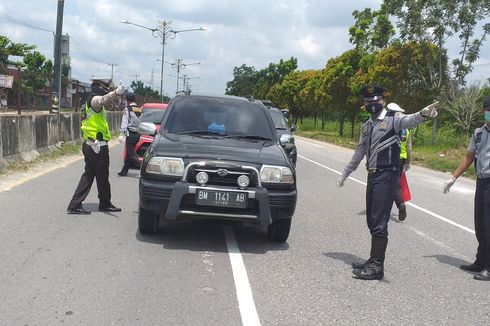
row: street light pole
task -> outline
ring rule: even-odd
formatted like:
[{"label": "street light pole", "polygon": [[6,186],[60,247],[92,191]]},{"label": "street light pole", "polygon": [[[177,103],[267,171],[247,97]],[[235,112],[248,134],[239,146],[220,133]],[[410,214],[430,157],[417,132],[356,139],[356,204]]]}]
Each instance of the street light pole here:
[{"label": "street light pole", "polygon": [[164,99],[163,80],[164,61],[165,53],[165,45],[168,38],[174,39],[177,33],[193,31],[205,31],[206,29],[202,27],[193,29],[179,30],[173,30],[171,27],[171,21],[159,21],[157,28],[151,28],[141,25],[130,22],[127,20],[122,20],[121,23],[133,25],[152,31],[153,37],[157,38],[161,38],[162,42],[161,67],[160,90],[161,100],[162,104]]}]

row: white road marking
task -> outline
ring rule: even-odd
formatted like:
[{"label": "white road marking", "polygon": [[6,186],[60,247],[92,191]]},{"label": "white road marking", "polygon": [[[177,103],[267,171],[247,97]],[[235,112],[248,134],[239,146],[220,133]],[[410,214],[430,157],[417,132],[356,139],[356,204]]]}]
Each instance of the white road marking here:
[{"label": "white road marking", "polygon": [[229,254],[237,295],[238,302],[243,326],[260,326],[260,320],[257,313],[245,266],[234,234],[233,228],[229,226],[224,226],[224,233]]},{"label": "white road marking", "polygon": [[[426,209],[419,206],[410,202],[407,202],[406,205],[408,205],[423,212],[432,216],[440,220],[457,227],[461,229],[470,233],[475,234],[475,231],[472,229],[462,225],[442,216]],[[324,168],[337,174],[341,175],[342,173],[336,170],[319,163],[315,161],[300,155],[297,156],[319,166]],[[366,183],[357,179],[350,177],[348,178],[352,180],[365,186],[367,185]]]}]

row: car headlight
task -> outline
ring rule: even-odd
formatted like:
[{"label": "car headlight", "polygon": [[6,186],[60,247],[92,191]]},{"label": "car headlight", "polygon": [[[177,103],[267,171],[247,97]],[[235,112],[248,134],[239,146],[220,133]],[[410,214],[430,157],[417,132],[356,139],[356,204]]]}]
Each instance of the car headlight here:
[{"label": "car headlight", "polygon": [[288,143],[292,143],[292,136],[288,134],[282,134],[280,137],[280,142],[283,146],[284,145]]},{"label": "car headlight", "polygon": [[263,165],[260,171],[260,178],[263,183],[279,183],[294,184],[294,177],[292,172],[290,168],[286,167],[277,166]]},{"label": "car headlight", "polygon": [[159,157],[152,157],[148,162],[146,168],[146,173],[159,174],[169,176],[183,176],[184,170],[184,164],[181,158]]}]

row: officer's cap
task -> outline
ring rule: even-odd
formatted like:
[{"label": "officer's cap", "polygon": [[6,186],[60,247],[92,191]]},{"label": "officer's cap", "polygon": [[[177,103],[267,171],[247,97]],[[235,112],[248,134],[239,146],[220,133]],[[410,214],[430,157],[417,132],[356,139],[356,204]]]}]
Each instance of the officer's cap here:
[{"label": "officer's cap", "polygon": [[368,84],[361,88],[360,93],[363,97],[365,101],[375,101],[380,99],[384,97],[385,88],[382,87],[378,85],[372,84]]},{"label": "officer's cap", "polygon": [[486,96],[488,97],[485,97],[483,104],[484,109],[489,110],[490,110],[490,96]]},{"label": "officer's cap", "polygon": [[92,83],[93,84],[97,84],[102,85],[109,88],[110,87],[112,83],[112,79],[109,77],[95,77],[91,79]]}]

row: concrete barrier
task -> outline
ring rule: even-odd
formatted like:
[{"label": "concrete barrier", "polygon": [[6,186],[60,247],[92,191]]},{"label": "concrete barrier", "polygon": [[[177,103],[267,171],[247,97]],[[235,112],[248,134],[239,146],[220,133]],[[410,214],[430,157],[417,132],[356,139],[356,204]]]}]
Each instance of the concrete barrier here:
[{"label": "concrete barrier", "polygon": [[[57,114],[10,114],[0,115],[0,171],[3,171],[9,164],[20,160],[29,161],[35,158],[42,151],[55,148],[55,146],[61,142],[66,142],[80,139],[81,133],[80,127],[81,121],[79,113],[64,113],[60,115],[60,129],[58,133],[58,118]],[[110,130],[114,132],[119,130],[122,116],[122,112],[118,111],[107,111]]]}]

